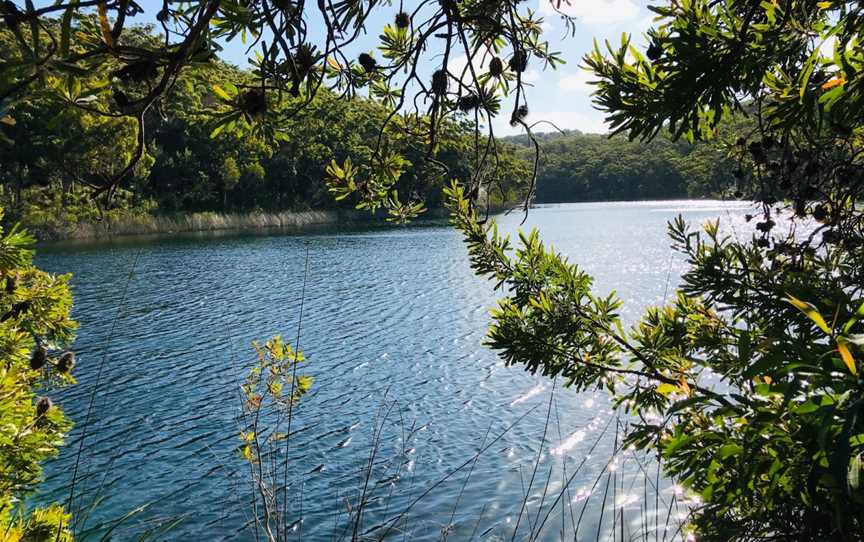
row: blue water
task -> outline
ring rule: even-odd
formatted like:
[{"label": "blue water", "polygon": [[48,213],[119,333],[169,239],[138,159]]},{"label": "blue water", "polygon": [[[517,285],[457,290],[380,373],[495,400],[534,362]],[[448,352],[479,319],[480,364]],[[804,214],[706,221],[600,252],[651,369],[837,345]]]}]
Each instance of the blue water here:
[{"label": "blue water", "polygon": [[[40,500],[66,500],[91,396],[96,397],[83,444],[74,504],[79,531],[103,534],[114,519],[147,505],[114,531],[117,540],[131,539],[157,526],[179,521],[157,540],[256,540],[251,528],[253,487],[248,465],[239,458],[239,386],[255,357],[249,343],[277,334],[296,340],[307,251],[309,258],[299,342],[308,359],[305,372],[315,377],[314,389],[298,405],[291,428],[288,525],[294,523],[293,537],[316,540],[350,539],[353,532],[347,510],[360,502],[374,436],[379,437],[366,492],[360,539],[379,540],[387,529],[375,527],[394,518],[387,540],[543,540],[572,539],[580,510],[585,506],[578,539],[608,539],[615,518],[628,539],[687,512],[674,486],[664,483],[655,497],[653,462],[627,451],[614,456],[617,423],[603,392],[578,394],[504,363],[481,345],[495,298],[491,283],[472,275],[460,236],[444,222],[423,222],[407,227],[380,227],[347,231],[324,229],[300,235],[208,235],[42,246],[36,261],[50,272],[73,272],[74,316],[81,325],[76,344],[78,385],[55,394],[56,400],[78,424],[59,458],[49,463]],[[597,293],[615,290],[625,303],[624,316],[631,323],[646,306],[660,304],[673,290],[685,263],[669,253],[665,223],[679,213],[696,224],[719,216],[733,229],[744,228],[743,206],[718,202],[674,201],[670,202],[549,205],[532,210],[525,227],[538,226],[544,239],[595,276]],[[505,231],[516,231],[522,215],[498,217]],[[480,447],[495,441],[475,462],[470,461]]]}]

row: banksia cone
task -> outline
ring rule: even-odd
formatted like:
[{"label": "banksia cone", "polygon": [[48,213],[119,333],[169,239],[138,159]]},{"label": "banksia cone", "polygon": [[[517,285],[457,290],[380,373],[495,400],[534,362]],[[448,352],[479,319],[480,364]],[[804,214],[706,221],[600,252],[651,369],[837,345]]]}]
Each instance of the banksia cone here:
[{"label": "banksia cone", "polygon": [[521,105],[512,114],[510,122],[511,126],[515,126],[525,119],[527,116],[529,111],[526,105]]},{"label": "banksia cone", "polygon": [[501,59],[495,56],[490,62],[489,67],[489,71],[492,76],[497,78],[501,76],[503,72],[503,63]]},{"label": "banksia cone", "polygon": [[75,354],[71,351],[67,351],[62,354],[58,361],[57,366],[57,370],[62,373],[67,373],[73,369],[75,365]]},{"label": "banksia cone", "polygon": [[523,72],[527,69],[528,57],[527,53],[523,50],[516,50],[513,55],[509,61],[509,67],[515,72]]},{"label": "banksia cone", "polygon": [[45,347],[40,345],[35,348],[31,355],[30,362],[30,366],[31,370],[40,370],[46,364],[47,360],[47,351]]},{"label": "banksia cone", "polygon": [[377,67],[377,63],[373,57],[366,53],[361,53],[358,58],[358,61],[363,68],[367,72],[374,72]]},{"label": "banksia cone", "polygon": [[267,110],[267,104],[265,92],[261,89],[251,89],[241,95],[240,98],[239,106],[241,110],[250,116],[255,117],[263,116]]},{"label": "banksia cone", "polygon": [[432,90],[434,94],[438,95],[442,95],[446,93],[448,80],[446,72],[443,70],[438,70],[433,73],[432,82]]},{"label": "banksia cone", "polygon": [[465,96],[460,97],[457,101],[457,106],[459,110],[466,113],[473,110],[478,108],[481,103],[479,97],[475,94],[470,94]]},{"label": "banksia cone", "polygon": [[410,25],[411,19],[408,13],[404,12],[399,12],[395,18],[395,25],[399,28],[403,29],[408,27]]},{"label": "banksia cone", "polygon": [[45,416],[49,410],[53,407],[53,403],[50,398],[46,397],[41,397],[37,403],[36,408],[36,412],[37,418],[41,418]]}]

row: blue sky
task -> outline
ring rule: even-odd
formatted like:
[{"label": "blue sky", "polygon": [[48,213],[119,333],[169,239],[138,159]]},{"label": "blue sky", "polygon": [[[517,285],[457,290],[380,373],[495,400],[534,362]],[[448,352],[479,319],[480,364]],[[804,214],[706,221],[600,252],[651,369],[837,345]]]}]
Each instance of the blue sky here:
[{"label": "blue sky", "polygon": [[[528,123],[549,120],[562,129],[577,129],[584,132],[601,133],[606,131],[602,113],[592,107],[590,98],[591,86],[587,84],[591,75],[579,69],[582,56],[591,49],[595,38],[602,43],[606,39],[618,44],[622,32],[632,33],[636,45],[644,44],[643,34],[651,25],[652,14],[647,10],[647,0],[570,0],[569,6],[564,0],[560,9],[577,18],[576,35],[564,38],[566,27],[560,16],[552,8],[549,0],[528,0],[522,4],[524,9],[531,8],[544,17],[544,34],[552,50],[561,52],[566,64],[555,70],[542,71],[538,65],[530,66],[524,77],[532,86],[527,90],[530,112]],[[368,21],[367,34],[356,43],[356,52],[373,50],[383,26],[391,21],[396,8],[383,7],[379,13]],[[246,66],[246,47],[238,40],[226,44],[221,56],[226,60],[240,66]],[[509,113],[502,113],[493,125],[496,135],[511,135],[519,132],[519,128],[509,127]],[[161,6],[161,0],[144,0],[140,2],[150,21]],[[457,56],[451,62],[465,64],[466,58]],[[550,127],[538,127],[536,131],[550,131]],[[405,9],[411,8],[411,2],[405,0]],[[144,18],[136,18],[135,22],[145,22]],[[427,60],[431,65],[432,61],[427,55]]]}]

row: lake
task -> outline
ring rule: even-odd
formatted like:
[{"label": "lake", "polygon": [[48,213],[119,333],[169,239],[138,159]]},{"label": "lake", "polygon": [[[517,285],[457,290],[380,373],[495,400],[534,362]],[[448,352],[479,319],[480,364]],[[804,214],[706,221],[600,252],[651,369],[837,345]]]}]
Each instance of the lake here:
[{"label": "lake", "polygon": [[[619,424],[603,392],[578,394],[504,363],[481,345],[496,296],[490,283],[472,275],[460,236],[444,222],[422,221],[407,227],[378,226],[347,231],[324,229],[289,235],[222,234],[43,246],[36,263],[52,272],[73,272],[74,314],[81,326],[76,344],[78,385],[52,395],[78,425],[59,457],[46,466],[47,481],[38,499],[66,500],[91,396],[94,404],[81,451],[75,511],[85,531],[104,534],[112,520],[147,505],[113,532],[121,540],[179,520],[157,540],[256,540],[250,528],[252,487],[248,465],[239,457],[239,387],[255,356],[249,343],[278,334],[296,340],[307,257],[300,344],[315,385],[295,409],[290,446],[290,520],[299,540],[350,539],[345,510],[356,505],[365,484],[367,502],[360,531],[364,539],[453,540],[571,540],[578,523],[580,540],[638,536],[646,531],[670,539],[688,503],[677,487],[656,478],[656,463],[627,450],[615,455]],[[669,251],[665,223],[678,214],[697,224],[718,216],[731,227],[745,229],[745,205],[714,201],[542,205],[530,212],[525,227],[539,227],[543,239],[596,277],[596,292],[618,291],[628,323],[672,294],[685,263]],[[515,232],[524,216],[516,213],[499,217],[504,231]],[[376,437],[372,474],[366,483],[366,466]]]}]

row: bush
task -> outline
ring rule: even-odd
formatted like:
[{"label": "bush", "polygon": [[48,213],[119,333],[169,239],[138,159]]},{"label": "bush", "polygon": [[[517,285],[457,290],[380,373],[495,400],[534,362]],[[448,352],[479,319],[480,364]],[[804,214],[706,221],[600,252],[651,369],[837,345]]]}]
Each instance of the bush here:
[{"label": "bush", "polygon": [[7,233],[0,229],[0,346],[2,357],[0,363],[0,445],[0,532],[4,533],[4,540],[41,541],[72,540],[67,527],[69,516],[57,505],[36,509],[27,514],[24,509],[25,498],[41,479],[41,462],[56,454],[71,426],[60,408],[46,396],[37,397],[35,392],[45,393],[55,387],[73,384],[72,369],[75,356],[59,354],[61,348],[71,340],[75,324],[70,318],[72,301],[68,285],[70,275],[56,276],[37,269],[33,264],[32,237],[13,226]]}]

